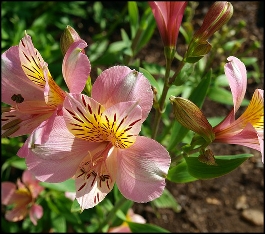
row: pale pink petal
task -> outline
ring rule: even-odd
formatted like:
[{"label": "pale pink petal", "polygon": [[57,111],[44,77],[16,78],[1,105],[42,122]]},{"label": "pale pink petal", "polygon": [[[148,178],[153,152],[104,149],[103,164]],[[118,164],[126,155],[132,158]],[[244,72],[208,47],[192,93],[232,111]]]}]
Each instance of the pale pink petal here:
[{"label": "pale pink petal", "polygon": [[224,129],[230,126],[235,120],[235,116],[234,109],[232,109],[228,115],[217,125],[213,128],[213,130],[215,133],[219,132]]},{"label": "pale pink petal", "polygon": [[43,90],[38,86],[28,79],[23,70],[20,63],[18,46],[13,46],[1,55],[1,69],[2,67],[1,76],[1,91],[2,102],[10,105],[14,105],[17,103],[10,98],[15,94],[20,94],[24,99],[24,101],[33,100],[44,100],[43,94]]},{"label": "pale pink petal", "polygon": [[[74,137],[68,130],[62,116],[57,116],[54,120],[53,125],[42,126],[42,129],[38,128],[33,132],[32,137],[28,138],[23,147],[29,147],[26,157],[26,162],[28,169],[35,175],[38,180],[56,183],[57,182],[61,182],[70,178],[74,175],[82,159],[90,153],[100,150],[105,147],[106,144],[99,144],[82,140]],[[37,143],[42,140],[36,136],[42,136],[47,134],[46,141],[41,144]],[[38,135],[38,131],[42,132]],[[22,152],[26,151],[24,148]],[[18,155],[21,155],[19,151]]]},{"label": "pale pink petal", "polygon": [[[86,157],[80,164],[75,176],[76,180],[76,198],[81,207],[81,210],[91,208],[95,206],[105,198],[105,197],[112,189],[116,180],[117,167],[116,154],[112,152],[115,151],[112,147],[108,154],[106,161],[102,163],[104,164],[94,165],[94,157],[102,157],[102,153],[100,152],[96,155],[91,154]],[[108,175],[103,179],[100,177]]]},{"label": "pale pink petal", "polygon": [[33,204],[30,209],[29,214],[30,219],[34,225],[37,225],[38,218],[39,220],[43,215],[43,207],[37,204]]},{"label": "pale pink petal", "polygon": [[76,194],[75,192],[70,192],[66,191],[65,193],[65,197],[66,197],[73,201],[75,200]]},{"label": "pale pink petal", "polygon": [[264,140],[262,136],[261,138],[258,134],[258,138],[260,146],[260,151],[262,155],[262,163],[264,163]]},{"label": "pale pink petal", "polygon": [[29,171],[27,170],[25,170],[22,175],[22,182],[26,185],[34,184],[36,181],[38,182],[38,180],[36,180],[35,176]]},{"label": "pale pink petal", "polygon": [[10,202],[13,195],[17,187],[15,186],[17,185],[11,182],[2,182],[1,185],[1,202],[3,205],[7,205],[11,204]]},{"label": "pale pink petal", "polygon": [[165,180],[170,164],[171,160],[168,152],[162,145],[155,141],[146,137],[140,136],[136,138],[136,142],[130,148],[124,149],[119,149],[117,157],[118,166],[117,179],[117,185],[121,193],[128,199],[132,200],[136,202],[147,202],[155,199],[159,197],[162,193],[165,187]]},{"label": "pale pink petal", "polygon": [[234,108],[234,114],[238,110],[240,106],[245,95],[247,83],[247,77],[246,68],[244,64],[237,58],[233,56],[229,56],[227,59],[229,62],[225,64],[224,69],[225,69],[225,73],[228,79],[231,90],[233,96]]},{"label": "pale pink petal", "polygon": [[23,172],[22,176],[22,180],[24,184],[28,187],[31,193],[33,198],[37,198],[40,192],[42,192],[44,189],[45,188],[41,186],[40,187],[39,182],[35,177],[30,171],[27,170]]},{"label": "pale pink petal", "polygon": [[63,76],[68,87],[70,92],[73,93],[81,93],[83,90],[85,86],[87,80],[90,74],[91,68],[90,62],[88,58],[81,50],[88,46],[86,42],[82,40],[78,40],[78,41],[73,43],[70,47],[65,55],[63,62],[62,68]]},{"label": "pale pink petal", "polygon": [[259,142],[257,131],[253,127],[252,125],[248,123],[244,129],[241,132],[232,134],[228,132],[227,135],[222,135],[221,137],[217,137],[214,141],[214,142],[218,142],[231,144],[242,145],[247,147],[252,148],[259,151],[261,150],[260,141]]},{"label": "pale pink petal", "polygon": [[114,66],[105,70],[101,73],[94,83],[92,89],[92,93],[91,97],[101,104],[106,108],[108,108],[111,106],[120,102],[133,101],[137,101],[139,106],[142,108],[142,122],[146,119],[152,107],[153,101],[153,94],[150,83],[147,78],[140,73],[125,66]]},{"label": "pale pink petal", "polygon": [[133,210],[131,208],[128,210],[127,217],[128,221],[131,221],[137,223],[146,223],[146,221],[141,215],[137,214],[135,214]]},{"label": "pale pink petal", "polygon": [[52,114],[51,110],[46,113],[40,113],[40,115],[37,111],[35,114],[30,114],[24,113],[19,110],[15,110],[13,109],[9,112],[3,112],[1,118],[2,118],[1,127],[1,133],[2,137],[8,136],[10,137],[14,137],[22,135],[29,134],[38,126],[45,120],[49,118]]},{"label": "pale pink petal", "polygon": [[108,233],[131,233],[131,231],[128,225],[122,224],[122,225],[115,227],[111,227],[108,231]]},{"label": "pale pink petal", "polygon": [[28,214],[27,205],[29,204],[22,204],[24,205],[14,207],[12,210],[10,210],[6,211],[5,217],[8,221],[13,222],[17,222],[23,220]]}]

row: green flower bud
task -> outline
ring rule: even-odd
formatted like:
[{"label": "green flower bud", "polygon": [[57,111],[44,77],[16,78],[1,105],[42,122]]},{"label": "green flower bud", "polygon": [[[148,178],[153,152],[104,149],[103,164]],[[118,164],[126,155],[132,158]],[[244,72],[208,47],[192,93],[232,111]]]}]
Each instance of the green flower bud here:
[{"label": "green flower bud", "polygon": [[201,111],[194,103],[187,99],[180,97],[176,97],[172,96],[171,95],[170,100],[173,105],[173,109],[174,115],[176,119],[180,124],[196,133],[201,136],[208,142],[212,142],[214,139],[215,135],[212,127],[204,115]]},{"label": "green flower bud", "polygon": [[[72,27],[68,25],[61,36],[60,40],[60,44],[61,50],[63,54],[64,56],[71,45],[73,43],[81,39],[79,35]],[[84,53],[84,50],[81,51]]]}]

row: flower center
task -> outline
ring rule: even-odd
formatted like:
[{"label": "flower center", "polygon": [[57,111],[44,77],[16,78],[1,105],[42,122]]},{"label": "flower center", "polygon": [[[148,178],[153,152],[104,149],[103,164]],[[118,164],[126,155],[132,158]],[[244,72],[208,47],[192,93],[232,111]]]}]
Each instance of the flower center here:
[{"label": "flower center", "polygon": [[122,113],[119,112],[118,108],[109,109],[105,111],[103,106],[92,99],[85,98],[82,94],[82,105],[76,106],[76,110],[65,107],[66,112],[65,112],[67,120],[67,125],[70,131],[77,137],[86,140],[94,142],[100,142],[107,141],[111,142],[113,146],[120,148],[126,148],[132,145],[135,141],[137,129],[140,127],[138,125],[134,130],[134,125],[141,120],[138,115],[132,114],[134,116],[130,116],[134,109],[137,105],[133,102],[128,105],[128,109]]}]

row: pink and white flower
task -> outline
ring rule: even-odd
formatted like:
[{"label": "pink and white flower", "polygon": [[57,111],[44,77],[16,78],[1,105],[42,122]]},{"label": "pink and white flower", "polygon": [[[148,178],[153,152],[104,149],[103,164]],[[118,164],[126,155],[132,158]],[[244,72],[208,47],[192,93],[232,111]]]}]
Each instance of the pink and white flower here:
[{"label": "pink and white flower", "polygon": [[215,138],[214,142],[219,142],[231,144],[236,144],[245,146],[260,151],[262,154],[262,162],[264,162],[264,154],[263,150],[264,136],[264,101],[263,96],[264,90],[256,89],[249,104],[247,108],[241,116],[235,119],[235,115],[240,106],[245,95],[247,84],[247,77],[246,68],[244,64],[236,57],[231,56],[227,58],[229,62],[225,65],[225,73],[229,81],[230,87],[232,92],[234,107],[231,111],[226,117],[223,121],[213,128],[215,134]]},{"label": "pink and white flower", "polygon": [[[76,181],[76,198],[82,209],[92,208],[103,200],[106,195],[112,190],[115,182],[123,195],[128,199],[138,202],[148,202],[160,196],[165,186],[165,180],[171,160],[168,152],[163,146],[154,140],[139,135],[142,123],[147,117],[152,107],[153,95],[149,81],[140,73],[125,66],[114,66],[102,72],[93,85],[91,97],[81,94],[68,94],[63,105],[63,116],[52,116],[52,127],[44,122],[37,128],[18,153],[21,157],[20,152],[27,152],[26,161],[29,170],[33,172],[39,180],[54,183],[63,181],[73,177]],[[43,142],[43,138],[48,139]]]},{"label": "pink and white flower", "polygon": [[[52,114],[56,114],[60,112],[66,94],[54,81],[48,69],[47,64],[33,44],[30,36],[26,34],[21,40],[18,46],[13,46],[3,53],[1,57],[2,71],[1,87],[2,95],[2,102],[10,106],[2,108],[2,122],[1,126],[2,132],[2,137],[14,137],[31,133],[41,122],[50,118]],[[63,59],[62,71],[64,79],[68,87],[70,92],[79,93],[83,90],[91,69],[90,62],[87,56],[81,52],[87,45],[86,42],[80,39],[72,43],[69,47]]]},{"label": "pink and white flower", "polygon": [[33,175],[27,170],[23,172],[22,178],[22,182],[18,178],[17,184],[10,182],[1,182],[1,200],[2,204],[7,206],[10,205],[15,205],[11,210],[7,210],[5,214],[5,218],[9,221],[14,222],[20,221],[26,218],[27,215],[29,214],[30,219],[34,225],[37,225],[37,220],[41,218],[43,214],[43,209],[41,205],[36,204],[36,200],[39,195],[44,189],[43,187],[39,185],[39,181],[35,179]]}]

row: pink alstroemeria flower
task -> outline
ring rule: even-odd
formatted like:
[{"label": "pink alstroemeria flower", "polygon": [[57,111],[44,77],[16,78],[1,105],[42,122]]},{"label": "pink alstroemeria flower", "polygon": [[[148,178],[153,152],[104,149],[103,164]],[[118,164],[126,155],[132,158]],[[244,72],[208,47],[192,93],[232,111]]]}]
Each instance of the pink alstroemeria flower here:
[{"label": "pink alstroemeria flower", "polygon": [[[2,77],[1,81],[2,101],[12,107],[4,107],[2,115],[2,137],[14,137],[22,135],[29,134],[42,122],[61,109],[66,94],[54,81],[48,69],[48,65],[34,46],[30,36],[26,34],[21,40],[18,46],[13,46],[3,53],[1,57],[2,67]],[[83,90],[91,69],[90,62],[87,56],[81,52],[87,45],[86,42],[80,39],[72,43],[64,57],[62,67],[62,71],[64,79],[68,87],[70,92],[79,93]]]},{"label": "pink alstroemeria flower", "polygon": [[43,214],[43,207],[35,203],[38,196],[44,189],[30,172],[26,170],[22,175],[22,182],[18,178],[17,184],[10,182],[1,182],[1,201],[3,205],[15,205],[12,209],[6,211],[5,217],[8,221],[15,222],[23,220],[29,213],[30,219],[34,225],[37,225],[37,220],[41,218]]},{"label": "pink alstroemeria flower", "polygon": [[[34,131],[32,137],[28,138],[24,145],[18,153],[28,151],[26,158],[27,167],[39,180],[49,182],[61,182],[73,177],[76,179],[76,198],[82,209],[92,208],[104,199],[111,190],[116,182],[119,189],[126,198],[138,202],[148,202],[160,196],[165,188],[165,178],[168,172],[171,159],[166,149],[156,141],[146,137],[138,135],[143,122],[147,117],[151,109],[153,101],[153,95],[149,81],[140,73],[125,66],[114,66],[102,72],[93,85],[91,97],[81,94],[68,94],[64,102],[63,116],[53,116],[53,128],[51,129],[44,123]],[[48,135],[48,140],[43,143],[42,138]]]},{"label": "pink alstroemeria flower", "polygon": [[236,144],[245,146],[260,151],[262,154],[262,162],[264,162],[264,154],[263,150],[264,136],[264,103],[263,96],[264,90],[256,89],[248,106],[245,111],[239,118],[235,119],[235,114],[239,108],[245,95],[247,83],[247,77],[246,68],[244,64],[236,57],[231,56],[227,58],[229,62],[225,66],[225,73],[229,81],[230,87],[232,92],[234,107],[228,115],[223,121],[213,128],[215,134],[215,138],[214,142],[219,142],[231,144]]},{"label": "pink alstroemeria flower", "polygon": [[187,1],[149,1],[148,3],[151,8],[155,18],[159,31],[161,37],[163,42],[164,46],[167,47],[175,48],[176,46],[177,41],[180,27],[184,13],[187,3]]}]

